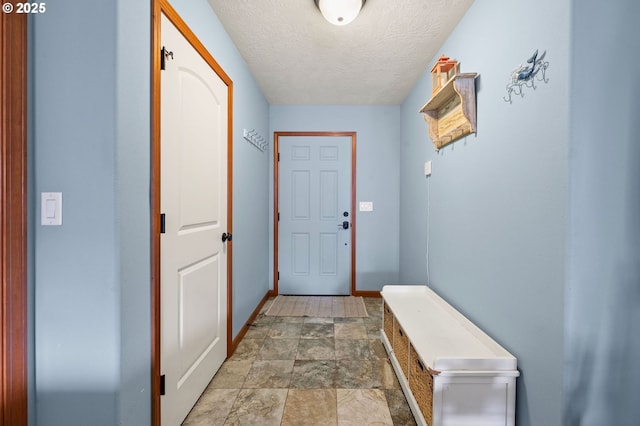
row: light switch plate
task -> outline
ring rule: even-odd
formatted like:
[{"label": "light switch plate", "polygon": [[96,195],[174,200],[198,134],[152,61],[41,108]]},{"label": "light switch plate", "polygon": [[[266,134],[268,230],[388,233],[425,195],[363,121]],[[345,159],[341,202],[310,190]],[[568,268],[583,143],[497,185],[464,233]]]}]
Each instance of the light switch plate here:
[{"label": "light switch plate", "polygon": [[359,204],[359,211],[362,212],[369,212],[373,211],[373,202],[371,201],[361,201]]},{"label": "light switch plate", "polygon": [[41,195],[41,225],[46,226],[58,226],[62,225],[62,192],[43,192]]}]

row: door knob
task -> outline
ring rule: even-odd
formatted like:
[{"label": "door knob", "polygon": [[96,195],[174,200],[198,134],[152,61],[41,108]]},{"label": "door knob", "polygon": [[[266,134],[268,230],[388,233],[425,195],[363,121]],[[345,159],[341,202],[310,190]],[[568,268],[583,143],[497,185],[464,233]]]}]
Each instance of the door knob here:
[{"label": "door knob", "polygon": [[348,228],[349,230],[349,222],[347,221],[343,221],[341,225],[340,223],[338,226],[338,228],[347,230]]},{"label": "door knob", "polygon": [[222,236],[222,241],[223,243],[227,241],[232,241],[232,235],[231,233],[227,234],[228,233],[223,233]]}]

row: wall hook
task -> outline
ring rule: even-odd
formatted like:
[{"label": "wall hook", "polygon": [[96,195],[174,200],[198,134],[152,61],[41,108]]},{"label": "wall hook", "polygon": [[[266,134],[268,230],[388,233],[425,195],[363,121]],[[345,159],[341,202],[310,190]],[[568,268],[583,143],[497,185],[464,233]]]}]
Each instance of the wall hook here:
[{"label": "wall hook", "polygon": [[511,82],[506,85],[507,95],[502,99],[506,102],[512,103],[512,95],[519,95],[524,98],[524,88],[528,87],[536,90],[535,80],[542,81],[548,84],[548,79],[546,76],[546,71],[549,66],[549,62],[544,60],[546,55],[546,50],[539,57],[537,49],[526,62],[513,69],[511,73]]}]

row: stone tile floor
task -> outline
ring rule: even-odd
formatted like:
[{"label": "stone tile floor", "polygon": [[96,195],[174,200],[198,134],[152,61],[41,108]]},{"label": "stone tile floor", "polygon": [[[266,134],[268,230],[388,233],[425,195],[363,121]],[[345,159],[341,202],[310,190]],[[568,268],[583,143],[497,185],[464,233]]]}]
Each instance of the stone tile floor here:
[{"label": "stone tile floor", "polygon": [[267,302],[239,345],[234,355],[224,363],[184,422],[184,426],[205,425],[280,425],[284,426],[341,425],[416,425],[414,419],[380,340],[380,329],[382,325],[382,301],[378,298],[364,298],[369,318],[270,317],[264,315],[272,300]]}]

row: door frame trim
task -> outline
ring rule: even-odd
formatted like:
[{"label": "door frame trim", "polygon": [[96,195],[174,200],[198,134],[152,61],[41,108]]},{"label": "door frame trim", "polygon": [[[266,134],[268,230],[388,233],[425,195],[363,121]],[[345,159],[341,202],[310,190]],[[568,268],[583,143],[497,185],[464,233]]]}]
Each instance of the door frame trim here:
[{"label": "door frame trim", "polygon": [[278,287],[278,267],[279,263],[278,240],[278,219],[279,197],[279,163],[278,159],[279,147],[279,137],[293,137],[297,136],[308,137],[351,137],[351,212],[352,216],[351,221],[351,257],[350,280],[350,295],[355,296],[362,295],[356,288],[356,195],[356,157],[357,135],[356,131],[339,132],[317,131],[274,131],[274,195],[273,218],[274,241],[273,286],[273,292],[275,297],[279,294]]},{"label": "door frame trim", "polygon": [[27,48],[27,15],[3,13],[0,19],[0,75],[0,113],[2,117],[0,135],[0,247],[1,256],[0,267],[0,424],[26,425],[28,420],[28,384],[27,337],[28,333],[27,290],[27,224],[28,220],[27,135]]},{"label": "door frame trim", "polygon": [[[151,63],[151,94],[152,135],[151,142],[151,343],[151,380],[152,392],[151,403],[152,425],[160,426],[161,420],[160,382],[161,368],[160,362],[161,348],[161,339],[160,260],[160,119],[161,115],[160,103],[161,99],[160,86],[161,19],[162,13],[167,17],[228,87],[228,109],[227,168],[227,232],[232,234],[233,164],[233,82],[230,78],[174,9],[167,0],[152,0],[151,45],[152,58]],[[227,334],[226,345],[228,358],[233,352],[232,325],[232,242],[227,242]]]}]

